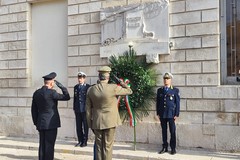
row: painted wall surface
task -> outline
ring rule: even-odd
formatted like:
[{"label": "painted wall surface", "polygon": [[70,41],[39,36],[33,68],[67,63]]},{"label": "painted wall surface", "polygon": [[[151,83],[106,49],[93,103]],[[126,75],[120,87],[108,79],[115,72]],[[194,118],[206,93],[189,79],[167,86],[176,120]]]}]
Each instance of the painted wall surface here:
[{"label": "painted wall surface", "polygon": [[[177,122],[177,145],[181,147],[200,147],[219,150],[227,150],[240,151],[240,143],[234,143],[240,141],[240,129],[239,125],[240,115],[240,90],[238,86],[230,85],[221,85],[220,74],[220,17],[219,12],[220,0],[169,0],[169,26],[170,41],[174,44],[169,55],[160,55],[159,58],[160,63],[154,65],[159,77],[158,78],[156,89],[162,85],[162,74],[166,71],[172,72],[174,76],[173,83],[180,89],[181,101],[181,113]],[[30,36],[32,19],[31,18],[31,3],[48,3],[41,0],[0,0],[0,124],[0,135],[34,136],[38,136],[35,128],[32,123],[30,111],[32,93],[35,91],[36,87],[33,87],[31,69],[31,40]],[[72,97],[73,95],[73,87],[77,82],[76,74],[79,70],[84,71],[88,75],[87,79],[88,83],[92,84],[96,83],[97,77],[97,70],[100,66],[108,64],[108,58],[100,58],[101,35],[100,18],[100,8],[149,2],[154,0],[93,0],[68,0],[68,14],[67,19],[68,23],[67,32],[68,36],[67,67],[67,85]],[[155,143],[161,145],[161,132],[159,120],[156,117],[155,108],[155,104],[149,104],[153,107],[150,111],[150,115],[137,124],[137,141],[145,143]],[[62,126],[59,131],[58,138],[62,139],[67,138],[76,138],[75,129],[75,121],[72,106],[72,99],[66,103],[60,103],[59,109],[61,116]],[[127,124],[117,128],[116,141],[133,141],[132,129]]]},{"label": "painted wall surface", "polygon": [[67,51],[67,1],[63,0],[58,1],[54,1],[38,3],[33,3],[31,9],[31,25],[30,23],[31,29],[30,38],[32,42],[30,46],[31,50],[31,58],[32,56],[31,65],[31,69],[33,86],[38,86],[42,85],[42,80],[40,75],[45,75],[52,71],[58,72],[57,79],[65,85],[67,84],[67,56],[68,58]]}]

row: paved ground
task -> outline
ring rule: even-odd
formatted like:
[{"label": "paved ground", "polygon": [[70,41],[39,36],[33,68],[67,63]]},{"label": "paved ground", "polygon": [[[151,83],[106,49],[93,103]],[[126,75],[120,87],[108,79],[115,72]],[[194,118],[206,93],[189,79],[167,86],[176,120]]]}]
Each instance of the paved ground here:
[{"label": "paved ground", "polygon": [[[171,155],[168,153],[161,154],[161,155],[157,153],[160,148],[158,145],[146,144],[137,144],[137,151],[134,150],[133,144],[121,143],[115,143],[114,146],[113,159],[116,160],[240,160],[240,153],[229,153],[209,151],[204,150],[200,149],[191,149],[193,150],[185,149],[177,149],[177,155]],[[0,136],[0,160],[38,160],[37,154],[38,146],[38,140],[36,139],[9,137]],[[74,147],[75,142],[67,140],[68,141],[57,141],[55,148],[55,160],[92,160],[93,148],[93,143],[90,142],[87,147],[82,148],[80,147]]]}]

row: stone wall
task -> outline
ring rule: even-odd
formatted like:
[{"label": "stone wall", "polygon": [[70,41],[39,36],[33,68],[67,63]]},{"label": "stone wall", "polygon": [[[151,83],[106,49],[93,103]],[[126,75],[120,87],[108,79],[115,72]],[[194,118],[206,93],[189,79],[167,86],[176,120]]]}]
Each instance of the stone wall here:
[{"label": "stone wall", "polygon": [[[240,109],[239,100],[240,90],[238,86],[234,86],[220,85],[220,19],[219,12],[220,0],[170,0],[169,4],[170,22],[170,40],[173,44],[170,55],[160,55],[160,63],[154,66],[157,72],[158,76],[156,89],[163,84],[161,76],[163,72],[168,71],[172,72],[174,76],[173,83],[180,89],[181,99],[181,113],[177,122],[177,142],[179,147],[201,147],[211,149],[240,151],[240,129],[239,125]],[[29,34],[31,21],[30,17],[31,13],[30,3],[43,2],[43,0],[0,0],[0,124],[0,134],[4,135],[19,136],[37,136],[37,133],[32,123],[30,111],[31,101],[31,96],[35,89],[31,85],[31,69],[29,62],[31,59],[30,44],[31,40]],[[99,52],[100,44],[100,8],[148,2],[152,0],[68,0],[68,87],[72,97],[73,93],[73,87],[76,82],[76,73],[81,70],[88,74],[88,83],[95,84],[97,79],[97,70],[99,66],[108,64],[107,58],[100,58]],[[137,141],[145,143],[155,143],[161,145],[161,131],[159,122],[155,115],[155,104],[151,104],[150,116],[143,119],[137,126]],[[59,109],[61,116],[62,126],[59,131],[58,138],[76,138],[74,116],[72,109],[72,99],[66,103],[60,103]],[[126,124],[117,129],[116,141],[133,141],[133,129]]]}]

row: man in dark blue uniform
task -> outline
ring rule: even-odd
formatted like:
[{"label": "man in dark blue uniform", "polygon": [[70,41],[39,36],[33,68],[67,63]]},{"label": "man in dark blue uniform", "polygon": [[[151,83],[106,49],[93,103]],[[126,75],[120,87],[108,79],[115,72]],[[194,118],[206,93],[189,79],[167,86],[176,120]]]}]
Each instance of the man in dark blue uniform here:
[{"label": "man in dark blue uniform", "polygon": [[[33,122],[39,132],[40,137],[39,146],[39,150],[38,157],[39,155],[39,160],[53,160],[54,158],[54,149],[57,133],[57,128],[61,126],[60,121],[60,117],[58,111],[57,105],[59,100],[62,101],[66,101],[70,99],[70,97],[67,88],[65,88],[62,84],[55,80],[56,74],[57,73],[53,72],[45,76],[43,76],[44,80],[44,86],[41,88],[35,91],[33,95],[32,102],[31,110]],[[55,82],[58,87],[62,90],[63,94],[60,94],[56,92],[57,91],[53,89],[54,83]]]},{"label": "man in dark blue uniform", "polygon": [[85,83],[86,74],[83,72],[79,72],[78,75],[78,84],[74,86],[74,98],[73,107],[75,115],[76,123],[76,130],[77,134],[78,142],[75,146],[78,146],[83,147],[87,146],[88,136],[88,127],[86,117],[86,107],[85,109],[86,103],[86,97],[87,91],[90,86],[89,84]]},{"label": "man in dark blue uniform", "polygon": [[171,83],[173,76],[171,73],[167,72],[163,75],[164,85],[164,86],[159,88],[157,91],[157,99],[156,108],[157,114],[160,120],[162,131],[162,135],[163,147],[161,151],[159,153],[161,154],[165,152],[168,152],[167,131],[167,125],[169,122],[169,127],[171,138],[170,136],[170,140],[171,154],[176,154],[176,130],[175,121],[178,116],[179,116],[180,108],[180,102],[179,89],[175,87],[172,86]]}]

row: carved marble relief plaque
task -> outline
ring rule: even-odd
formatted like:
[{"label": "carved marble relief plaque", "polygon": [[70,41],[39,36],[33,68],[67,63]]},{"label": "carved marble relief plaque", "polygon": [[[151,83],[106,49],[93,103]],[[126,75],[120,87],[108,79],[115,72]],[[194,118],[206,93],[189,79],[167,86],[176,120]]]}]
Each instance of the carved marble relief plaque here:
[{"label": "carved marble relief plaque", "polygon": [[168,8],[169,4],[168,0],[158,0],[158,1],[146,3],[136,4],[125,6],[121,6],[113,7],[102,9],[100,16],[101,24],[101,41],[102,45],[100,49],[100,57],[109,57],[114,54],[116,55],[124,53],[128,48],[128,44],[131,42],[135,51],[136,51],[138,55],[146,55],[147,59],[147,62],[159,63],[158,54],[169,54],[169,35]]}]

